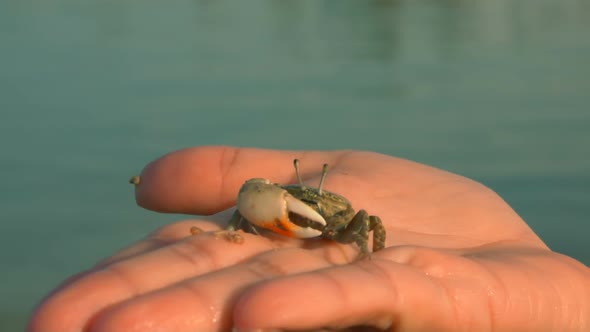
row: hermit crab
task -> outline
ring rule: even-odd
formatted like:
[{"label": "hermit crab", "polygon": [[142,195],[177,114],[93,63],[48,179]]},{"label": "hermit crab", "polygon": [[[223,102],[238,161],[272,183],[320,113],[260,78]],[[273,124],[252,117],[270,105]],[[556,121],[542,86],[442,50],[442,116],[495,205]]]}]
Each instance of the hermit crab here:
[{"label": "hermit crab", "polygon": [[360,249],[362,255],[369,255],[369,233],[373,231],[373,243],[372,250],[377,251],[383,249],[385,244],[386,232],[379,217],[370,215],[364,210],[354,211],[349,201],[343,196],[322,189],[328,170],[328,165],[324,163],[318,188],[314,188],[304,185],[299,170],[299,161],[295,158],[294,166],[298,184],[286,185],[280,185],[263,178],[255,178],[247,180],[240,189],[237,200],[237,208],[228,225],[227,230],[245,229],[258,234],[257,228],[266,229],[287,236],[299,238],[310,238],[319,237],[341,243],[356,243]]}]

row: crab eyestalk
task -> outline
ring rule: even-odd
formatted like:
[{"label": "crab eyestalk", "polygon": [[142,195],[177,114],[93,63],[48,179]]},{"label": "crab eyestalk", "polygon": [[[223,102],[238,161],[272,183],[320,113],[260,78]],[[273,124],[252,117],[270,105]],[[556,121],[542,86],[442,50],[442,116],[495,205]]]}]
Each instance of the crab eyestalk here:
[{"label": "crab eyestalk", "polygon": [[318,188],[318,192],[321,196],[322,192],[322,189],[324,181],[328,171],[328,164],[323,164],[322,172],[320,182]]},{"label": "crab eyestalk", "polygon": [[305,188],[305,186],[302,179],[300,175],[299,168],[299,160],[295,158],[293,162],[295,170],[297,179],[299,184],[302,188]]}]

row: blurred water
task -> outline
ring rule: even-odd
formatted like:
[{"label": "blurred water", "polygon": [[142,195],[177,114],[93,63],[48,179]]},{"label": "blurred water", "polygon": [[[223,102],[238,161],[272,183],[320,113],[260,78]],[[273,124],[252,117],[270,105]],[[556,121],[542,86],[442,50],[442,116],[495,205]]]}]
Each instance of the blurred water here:
[{"label": "blurred water", "polygon": [[169,151],[193,145],[226,144],[279,148],[368,149],[420,161],[477,179],[497,190],[553,248],[590,264],[588,245],[590,203],[590,108],[590,2],[582,0],[297,1],[121,1],[24,1],[8,0],[0,4],[0,203],[1,209],[0,232],[2,272],[0,287],[0,328],[13,331],[21,327],[34,304],[58,282],[159,226],[180,217],[152,214],[136,207],[126,179],[149,161]]}]

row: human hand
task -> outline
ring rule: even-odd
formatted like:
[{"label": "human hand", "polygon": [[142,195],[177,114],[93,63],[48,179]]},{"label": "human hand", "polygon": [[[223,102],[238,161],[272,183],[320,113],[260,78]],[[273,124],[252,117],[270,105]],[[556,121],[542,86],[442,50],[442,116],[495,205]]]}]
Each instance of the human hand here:
[{"label": "human hand", "polygon": [[[43,301],[31,318],[29,331],[224,331],[233,327],[246,330],[255,328],[288,330],[330,328],[363,325],[398,331],[583,331],[590,330],[590,273],[587,267],[569,257],[550,251],[512,209],[491,190],[469,179],[413,162],[373,153],[350,151],[320,152],[277,151],[223,147],[203,147],[174,152],[147,166],[136,189],[137,204],[156,211],[195,214],[215,214],[199,220],[187,220],[163,227],[147,238],[119,252],[90,270],[69,279]],[[296,157],[301,160],[302,174],[307,183],[317,183],[323,162],[331,165],[324,188],[349,198],[355,208],[380,216],[387,230],[387,247],[367,259],[357,260],[358,247],[321,240],[300,240],[271,235],[261,236],[243,233],[244,243],[231,243],[216,233],[229,219],[231,211],[221,211],[234,205],[237,192],[244,180],[254,177],[265,177],[279,183],[295,182],[291,161]],[[189,236],[192,225],[205,230],[201,235]]]}]

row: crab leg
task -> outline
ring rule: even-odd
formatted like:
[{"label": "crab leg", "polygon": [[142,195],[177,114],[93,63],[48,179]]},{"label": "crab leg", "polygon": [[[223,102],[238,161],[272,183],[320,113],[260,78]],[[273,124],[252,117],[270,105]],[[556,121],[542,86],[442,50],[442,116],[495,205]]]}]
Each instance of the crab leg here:
[{"label": "crab leg", "polygon": [[368,244],[369,238],[369,232],[373,231],[373,252],[383,249],[385,244],[385,230],[379,217],[375,216],[369,216],[365,210],[359,210],[348,225],[343,229],[333,229],[335,230],[326,229],[323,234],[325,238],[342,243],[350,243],[355,242],[360,249],[362,255],[367,255],[369,252]]},{"label": "crab leg", "polygon": [[369,229],[373,231],[373,252],[383,249],[385,246],[386,236],[386,232],[381,220],[378,216],[369,216]]},{"label": "crab leg", "polygon": [[226,230],[230,231],[234,231],[238,229],[240,229],[242,221],[243,218],[238,209],[236,209],[229,221]]},{"label": "crab leg", "polygon": [[369,216],[365,210],[359,210],[356,214],[344,229],[330,229],[326,228],[323,234],[324,238],[336,241],[342,243],[350,243],[355,242],[359,247],[361,251],[361,254],[365,255],[369,253],[368,245],[369,231]]},{"label": "crab leg", "polygon": [[240,212],[236,208],[236,210],[232,215],[227,226],[226,226],[225,230],[229,231],[233,231],[238,230],[240,229],[250,233],[258,235],[260,234],[256,228],[242,216]]}]

